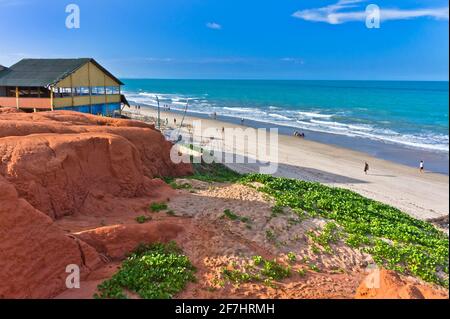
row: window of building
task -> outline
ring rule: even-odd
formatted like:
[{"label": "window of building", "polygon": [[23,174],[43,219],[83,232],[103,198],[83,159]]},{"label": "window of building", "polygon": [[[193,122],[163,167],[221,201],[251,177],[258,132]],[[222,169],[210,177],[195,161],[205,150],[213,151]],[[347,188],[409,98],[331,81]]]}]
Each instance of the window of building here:
[{"label": "window of building", "polygon": [[42,98],[50,98],[50,90],[49,90],[46,88],[40,87],[42,88],[38,88],[39,92],[39,97]]},{"label": "window of building", "polygon": [[8,87],[10,88],[7,88],[7,94],[6,92],[7,97],[16,97],[16,89],[12,87]]},{"label": "window of building", "polygon": [[29,88],[29,93],[28,97],[34,98],[38,98],[39,96],[39,88],[34,87],[30,87],[32,88]]},{"label": "window of building", "polygon": [[105,93],[105,88],[102,86],[98,86],[100,87],[95,87],[96,93],[96,95],[104,95]]}]

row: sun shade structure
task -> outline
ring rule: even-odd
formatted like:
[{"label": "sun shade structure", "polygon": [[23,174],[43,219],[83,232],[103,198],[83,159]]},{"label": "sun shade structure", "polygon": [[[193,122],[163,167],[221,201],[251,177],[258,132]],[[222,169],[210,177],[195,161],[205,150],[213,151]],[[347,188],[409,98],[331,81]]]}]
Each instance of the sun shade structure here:
[{"label": "sun shade structure", "polygon": [[8,68],[0,66],[0,107],[14,107],[25,110],[52,110],[59,109],[72,110],[96,114],[111,115],[121,109],[122,101],[126,101],[121,93],[122,82],[92,58],[78,58],[74,59],[24,59]]}]

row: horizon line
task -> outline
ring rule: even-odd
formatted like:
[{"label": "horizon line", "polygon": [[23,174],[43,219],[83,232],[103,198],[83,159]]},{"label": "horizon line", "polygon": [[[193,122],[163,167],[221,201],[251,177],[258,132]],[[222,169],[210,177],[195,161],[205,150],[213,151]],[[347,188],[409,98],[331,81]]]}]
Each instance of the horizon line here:
[{"label": "horizon line", "polygon": [[373,80],[367,79],[299,79],[291,78],[293,79],[279,78],[275,78],[271,79],[269,78],[265,79],[259,78],[176,78],[142,77],[120,77],[117,78],[124,80],[178,80],[201,81],[350,81],[373,82],[449,82],[449,79],[443,80],[437,80],[415,79],[407,79],[403,80],[399,79],[382,79],[384,80],[377,79]]}]

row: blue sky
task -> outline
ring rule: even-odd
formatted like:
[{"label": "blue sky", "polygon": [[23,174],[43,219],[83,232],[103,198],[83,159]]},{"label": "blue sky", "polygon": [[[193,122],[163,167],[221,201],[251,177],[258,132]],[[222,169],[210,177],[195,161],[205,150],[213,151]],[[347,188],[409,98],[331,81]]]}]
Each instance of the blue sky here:
[{"label": "blue sky", "polygon": [[[415,80],[448,80],[449,35],[448,2],[441,0],[368,0],[281,0],[158,0],[71,0],[0,0],[0,64],[8,66],[23,57],[93,57],[120,77],[163,78],[311,79]],[[380,29],[366,29],[364,13],[368,4],[377,4],[381,9],[382,20]],[[65,7],[73,2],[80,7],[80,29],[67,29],[65,23],[67,15]]]}]

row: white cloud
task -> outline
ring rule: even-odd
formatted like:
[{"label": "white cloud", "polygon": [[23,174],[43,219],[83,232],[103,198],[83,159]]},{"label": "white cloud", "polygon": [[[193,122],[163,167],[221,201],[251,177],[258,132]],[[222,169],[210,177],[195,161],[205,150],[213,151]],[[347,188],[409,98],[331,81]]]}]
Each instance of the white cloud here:
[{"label": "white cloud", "polygon": [[[331,24],[340,24],[353,21],[365,21],[367,16],[364,6],[360,4],[366,0],[339,0],[338,2],[324,7],[301,10],[294,13],[293,17],[308,21],[319,22],[323,22]],[[449,7],[443,7],[441,8],[430,8],[408,9],[398,9],[394,8],[390,9],[380,9],[380,17],[382,21],[393,20],[403,20],[424,17],[449,20]]]},{"label": "white cloud", "polygon": [[148,62],[171,62],[175,60],[172,58],[160,58],[150,57],[145,59]]},{"label": "white cloud", "polygon": [[304,64],[304,60],[300,58],[284,57],[286,58],[281,58],[280,61],[288,63],[299,64],[303,65]]},{"label": "white cloud", "polygon": [[219,24],[215,22],[208,22],[207,24],[206,22],[206,27],[210,29],[219,30],[223,29],[221,28],[223,27]]}]

